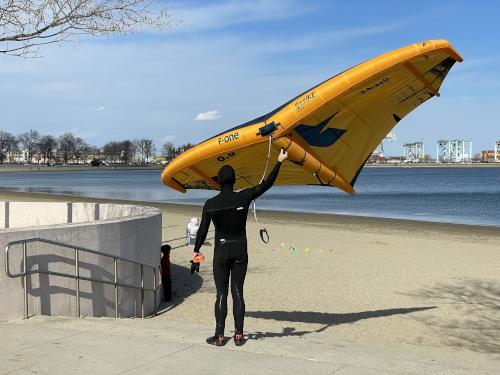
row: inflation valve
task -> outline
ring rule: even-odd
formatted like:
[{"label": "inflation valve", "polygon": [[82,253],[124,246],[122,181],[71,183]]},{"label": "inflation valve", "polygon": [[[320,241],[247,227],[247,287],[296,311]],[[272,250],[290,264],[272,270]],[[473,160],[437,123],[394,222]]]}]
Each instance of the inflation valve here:
[{"label": "inflation valve", "polygon": [[272,122],[263,126],[259,128],[259,133],[258,131],[257,135],[264,136],[270,135],[272,133],[277,129],[277,125],[273,120]]}]

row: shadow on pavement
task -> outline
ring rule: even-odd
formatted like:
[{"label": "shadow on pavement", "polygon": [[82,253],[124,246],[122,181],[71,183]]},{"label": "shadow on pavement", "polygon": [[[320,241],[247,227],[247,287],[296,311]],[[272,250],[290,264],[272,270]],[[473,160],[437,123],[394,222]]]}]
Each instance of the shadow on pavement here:
[{"label": "shadow on pavement", "polygon": [[257,340],[266,338],[292,336],[303,336],[307,334],[321,332],[332,326],[356,322],[360,320],[396,315],[407,314],[436,308],[436,306],[430,306],[426,307],[399,308],[343,314],[296,311],[291,312],[285,311],[254,311],[246,312],[245,316],[260,319],[266,319],[280,321],[295,322],[315,324],[320,324],[324,326],[316,330],[308,331],[298,331],[293,327],[285,327],[282,332],[257,332],[248,334],[248,338]]},{"label": "shadow on pavement", "polygon": [[[189,268],[173,264],[171,265],[172,289],[172,301],[168,302],[162,301],[157,315],[160,315],[175,308],[185,301],[190,296],[199,290],[203,284],[203,280],[197,273],[191,274]],[[162,295],[162,300],[163,300],[163,293]]]}]

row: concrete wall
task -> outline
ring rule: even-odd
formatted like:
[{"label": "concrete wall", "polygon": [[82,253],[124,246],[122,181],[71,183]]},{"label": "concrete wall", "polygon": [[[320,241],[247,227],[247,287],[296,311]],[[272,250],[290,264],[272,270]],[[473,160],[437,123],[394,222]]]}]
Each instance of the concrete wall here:
[{"label": "concrete wall", "polygon": [[[38,237],[77,245],[104,253],[132,259],[158,268],[160,264],[161,226],[161,212],[153,208],[125,205],[102,205],[84,203],[9,202],[0,202],[0,232],[0,249],[4,249],[9,242],[17,240]],[[29,314],[76,316],[75,280],[51,275],[36,274],[29,276],[28,288],[29,292]],[[52,270],[60,272],[74,274],[74,251],[41,243],[28,244],[28,269]],[[80,281],[81,316],[114,316],[114,286],[95,282]],[[4,272],[0,272],[0,320],[7,320],[23,316],[23,297],[22,278],[10,279]],[[115,278],[113,259],[86,253],[80,253],[80,275],[111,281]],[[119,311],[121,317],[141,316],[140,291],[126,288],[119,288]],[[118,280],[129,284],[140,285],[140,266],[118,261]],[[11,273],[21,272],[22,267],[22,246],[12,247],[10,261]],[[145,314],[151,314],[154,308],[153,293],[145,292]],[[150,268],[145,268],[145,285],[153,288],[153,274]],[[0,251],[0,261],[3,265],[5,261],[5,251]]]}]

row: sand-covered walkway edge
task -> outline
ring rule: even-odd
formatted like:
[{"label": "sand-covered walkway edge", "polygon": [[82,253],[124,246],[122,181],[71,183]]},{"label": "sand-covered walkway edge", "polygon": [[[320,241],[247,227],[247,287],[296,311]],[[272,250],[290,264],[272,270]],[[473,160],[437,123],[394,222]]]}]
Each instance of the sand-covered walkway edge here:
[{"label": "sand-covered walkway edge", "polygon": [[[385,219],[283,212],[260,212],[259,219],[269,230],[271,242],[263,245],[258,235],[258,226],[249,218],[247,229],[249,244],[249,268],[245,285],[246,314],[245,329],[251,338],[257,340],[284,337],[301,337],[311,339],[337,339],[359,345],[409,345],[422,350],[441,350],[460,351],[464,357],[490,359],[500,362],[500,228]],[[185,227],[191,217],[200,215],[202,207],[146,203],[163,209],[163,241],[172,245],[174,304],[163,306],[163,313],[157,318],[209,327],[213,326],[213,306],[215,294],[210,261],[203,264],[199,275],[191,276],[187,270],[193,248],[184,246]],[[110,201],[85,198],[36,194],[12,193],[1,191],[0,200],[19,200]],[[231,300],[226,325],[229,336],[232,329]],[[210,246],[202,249],[209,261],[213,252]]]}]

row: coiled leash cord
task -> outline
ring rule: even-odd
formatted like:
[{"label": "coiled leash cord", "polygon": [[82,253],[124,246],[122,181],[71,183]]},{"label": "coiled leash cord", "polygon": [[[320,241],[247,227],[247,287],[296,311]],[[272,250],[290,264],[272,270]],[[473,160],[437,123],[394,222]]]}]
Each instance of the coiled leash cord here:
[{"label": "coiled leash cord", "polygon": [[[272,141],[272,137],[273,136],[269,135],[268,140],[269,140],[268,145],[268,154],[267,156],[265,168],[261,179],[259,183],[260,184],[263,182],[267,173],[268,168],[271,154]],[[264,226],[259,229],[259,234],[261,239],[265,244],[269,243],[269,235],[267,230]],[[254,199],[253,204],[253,212],[255,221],[260,227],[260,224],[257,217],[256,210],[256,199]]]}]

